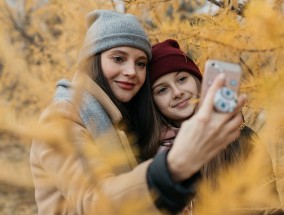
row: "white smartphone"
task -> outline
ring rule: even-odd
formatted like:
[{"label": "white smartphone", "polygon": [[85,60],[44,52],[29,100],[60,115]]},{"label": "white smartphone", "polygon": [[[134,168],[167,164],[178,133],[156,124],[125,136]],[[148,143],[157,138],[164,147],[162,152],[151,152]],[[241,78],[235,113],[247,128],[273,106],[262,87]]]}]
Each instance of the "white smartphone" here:
[{"label": "white smartphone", "polygon": [[201,103],[204,98],[208,89],[213,82],[216,77],[221,73],[225,73],[225,83],[224,87],[226,87],[232,90],[236,93],[236,96],[238,94],[242,70],[240,65],[235,63],[222,61],[218,60],[210,59],[205,63],[204,75],[203,76],[201,91]]}]

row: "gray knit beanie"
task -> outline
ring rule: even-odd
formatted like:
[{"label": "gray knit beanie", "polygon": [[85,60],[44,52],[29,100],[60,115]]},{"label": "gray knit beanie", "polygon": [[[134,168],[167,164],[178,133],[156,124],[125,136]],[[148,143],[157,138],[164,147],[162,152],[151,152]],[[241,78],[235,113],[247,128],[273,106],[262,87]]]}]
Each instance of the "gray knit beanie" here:
[{"label": "gray knit beanie", "polygon": [[106,10],[96,10],[89,13],[86,18],[88,28],[83,46],[79,56],[79,62],[90,57],[91,56],[104,51],[115,47],[124,46],[128,46],[140,49],[146,53],[149,61],[151,58],[151,45],[147,36],[143,28],[136,17],[131,14],[124,14],[112,11]]}]

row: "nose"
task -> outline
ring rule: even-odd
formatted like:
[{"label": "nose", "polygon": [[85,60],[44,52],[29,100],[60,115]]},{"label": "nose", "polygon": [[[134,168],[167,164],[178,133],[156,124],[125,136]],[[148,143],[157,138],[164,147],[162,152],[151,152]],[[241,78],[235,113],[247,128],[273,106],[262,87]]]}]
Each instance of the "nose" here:
[{"label": "nose", "polygon": [[136,76],[136,73],[135,64],[131,62],[130,62],[126,65],[125,66],[125,67],[123,71],[123,73],[124,75],[129,77],[132,78]]},{"label": "nose", "polygon": [[178,87],[177,86],[173,86],[173,98],[180,98],[184,93],[184,91]]}]

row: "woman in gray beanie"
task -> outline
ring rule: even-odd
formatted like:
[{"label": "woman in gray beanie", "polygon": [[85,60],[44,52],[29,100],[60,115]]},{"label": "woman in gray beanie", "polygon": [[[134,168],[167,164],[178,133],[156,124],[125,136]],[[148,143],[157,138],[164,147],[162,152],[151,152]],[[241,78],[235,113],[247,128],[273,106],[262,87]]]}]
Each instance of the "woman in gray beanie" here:
[{"label": "woman in gray beanie", "polygon": [[[187,151],[194,151],[202,155],[207,153],[206,158],[212,156],[236,137],[240,120],[237,112],[244,102],[244,98],[239,100],[239,107],[235,113],[225,114],[215,113],[212,106],[213,96],[224,80],[219,77],[209,90],[203,106],[193,118],[182,125],[173,148],[169,154],[162,153],[153,158],[137,164],[143,155],[143,149],[146,144],[158,141],[158,136],[154,134],[158,129],[154,114],[148,75],[146,71],[146,66],[151,57],[151,45],[143,29],[134,15],[102,10],[96,10],[87,15],[88,29],[82,50],[79,57],[79,69],[74,76],[72,81],[62,80],[57,83],[57,88],[54,99],[41,116],[39,126],[57,136],[48,137],[37,135],[32,144],[30,155],[31,168],[35,187],[35,194],[39,215],[50,215],[123,214],[160,214],[165,211],[175,214],[181,211],[195,192],[194,185],[199,175],[199,169],[207,160],[195,160],[188,156]],[[139,146],[141,155],[137,155],[137,150],[132,150],[129,140]]]}]

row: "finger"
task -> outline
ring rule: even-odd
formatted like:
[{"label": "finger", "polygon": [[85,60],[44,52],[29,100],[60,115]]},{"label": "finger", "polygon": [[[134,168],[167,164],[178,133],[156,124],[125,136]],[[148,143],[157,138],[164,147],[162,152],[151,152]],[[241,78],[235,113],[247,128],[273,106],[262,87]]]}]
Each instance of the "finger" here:
[{"label": "finger", "polygon": [[234,117],[229,120],[228,120],[226,124],[224,124],[225,129],[227,129],[228,133],[234,132],[235,130],[239,130],[239,128],[240,126],[243,121],[242,115],[239,111]]},{"label": "finger", "polygon": [[200,111],[205,112],[211,111],[213,110],[214,102],[214,98],[217,91],[220,88],[224,85],[225,77],[226,76],[222,73],[217,76],[212,84],[209,88],[205,96],[203,103],[201,104]]},{"label": "finger", "polygon": [[220,149],[223,150],[229,145],[233,143],[240,135],[240,131],[239,130],[235,130],[237,131],[232,132],[228,135],[227,135],[225,140],[224,140],[220,146]]},{"label": "finger", "polygon": [[247,96],[245,94],[241,94],[238,99],[238,103],[234,111],[234,114],[236,112],[240,112],[243,107],[247,101]]},{"label": "finger", "polygon": [[[247,100],[247,96],[245,94],[241,94],[238,99],[238,103],[235,109],[232,113],[224,114],[225,120],[225,121],[229,121],[230,120],[240,113]],[[242,118],[243,120],[243,117]]]}]

